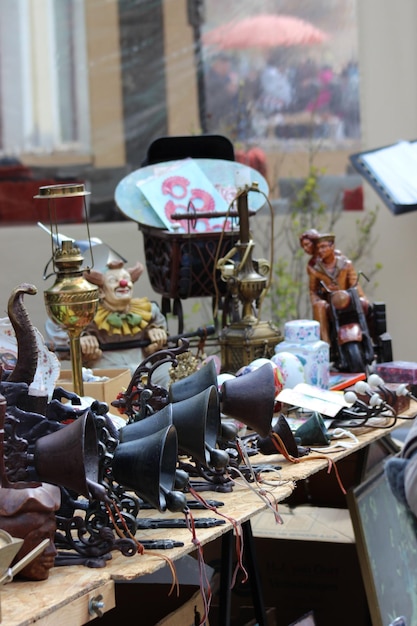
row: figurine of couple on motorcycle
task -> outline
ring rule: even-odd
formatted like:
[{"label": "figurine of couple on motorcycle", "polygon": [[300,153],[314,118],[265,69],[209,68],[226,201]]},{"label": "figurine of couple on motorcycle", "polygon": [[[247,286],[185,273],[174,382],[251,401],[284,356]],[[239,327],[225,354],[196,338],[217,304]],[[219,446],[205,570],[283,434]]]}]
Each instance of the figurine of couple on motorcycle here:
[{"label": "figurine of couple on motorcycle", "polygon": [[300,245],[310,257],[307,266],[310,298],[314,319],[320,323],[321,339],[330,344],[330,357],[337,369],[344,371],[357,372],[367,371],[368,367],[376,360],[380,362],[392,360],[391,341],[386,332],[385,305],[381,303],[370,303],[358,282],[358,275],[352,262],[335,247],[335,236],[330,233],[322,234],[313,228],[300,234]]}]

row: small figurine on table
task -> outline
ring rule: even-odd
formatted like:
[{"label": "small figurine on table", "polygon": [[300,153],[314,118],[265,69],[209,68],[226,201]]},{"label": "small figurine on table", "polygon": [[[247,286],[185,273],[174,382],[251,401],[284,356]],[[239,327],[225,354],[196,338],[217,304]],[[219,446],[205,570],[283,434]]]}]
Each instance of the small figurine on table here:
[{"label": "small figurine on table", "polygon": [[[93,321],[84,330],[80,339],[82,354],[86,366],[97,368],[130,368],[132,375],[143,359],[166,346],[167,340],[167,323],[157,304],[151,301],[147,297],[133,298],[133,286],[145,269],[139,261],[133,268],[124,268],[124,261],[118,260],[109,263],[104,271],[92,270],[84,275],[88,280],[99,287],[99,305]],[[154,377],[163,376],[165,381],[166,373],[161,365]],[[134,344],[147,342],[149,344],[140,346]]]},{"label": "small figurine on table", "polygon": [[[310,260],[308,262],[308,266],[312,266],[316,263],[317,257],[317,244],[320,234],[314,227],[303,232],[299,237],[300,245],[306,254],[310,256]],[[341,254],[340,250],[334,248],[334,253],[337,257]]]},{"label": "small figurine on table", "polygon": [[24,540],[22,547],[16,556],[14,562],[20,561],[27,554],[45,539],[50,539],[49,543],[41,554],[36,557],[22,569],[18,576],[31,580],[46,580],[49,576],[49,571],[54,565],[57,552],[54,542],[55,532],[57,527],[55,513],[59,509],[61,502],[61,493],[59,487],[44,483],[37,487],[11,488],[0,488],[0,528],[6,531],[13,536]]},{"label": "small figurine on table", "polygon": [[364,312],[368,312],[370,305],[358,281],[357,274],[352,262],[344,255],[335,249],[335,236],[331,234],[322,234],[317,238],[315,247],[316,255],[313,263],[307,263],[307,271],[309,278],[310,299],[312,306],[314,319],[320,322],[321,338],[331,344],[331,339],[329,329],[329,312],[328,291],[344,290],[356,286]]}]

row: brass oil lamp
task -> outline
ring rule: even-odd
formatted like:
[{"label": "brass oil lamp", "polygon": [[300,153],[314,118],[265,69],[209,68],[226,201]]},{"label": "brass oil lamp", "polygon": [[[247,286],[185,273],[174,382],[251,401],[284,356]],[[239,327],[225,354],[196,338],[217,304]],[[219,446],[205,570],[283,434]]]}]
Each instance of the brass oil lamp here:
[{"label": "brass oil lamp", "polygon": [[[249,224],[248,191],[258,191],[257,185],[253,183],[238,190],[237,205],[239,220],[240,239],[236,246],[230,250],[226,257],[219,260],[217,266],[221,273],[223,280],[227,282],[234,308],[231,318],[239,318],[222,329],[219,338],[221,350],[222,371],[235,372],[255,359],[263,357],[270,358],[273,354],[275,345],[284,339],[279,330],[269,321],[259,321],[260,309],[257,305],[268,289],[268,276],[271,264],[267,260],[261,259],[254,262],[252,255],[254,243],[250,236]],[[238,308],[241,303],[241,314],[238,313]]]},{"label": "brass oil lamp", "polygon": [[99,289],[84,278],[83,272],[92,268],[82,266],[84,259],[80,250],[71,239],[59,241],[56,216],[56,203],[79,196],[84,198],[85,219],[90,245],[90,254],[93,261],[92,249],[85,203],[85,196],[89,194],[83,184],[66,184],[39,187],[39,193],[35,198],[48,200],[48,205],[51,228],[51,235],[53,272],[56,276],[55,284],[44,292],[45,305],[49,318],[67,332],[69,338],[72,374],[75,393],[80,396],[84,395],[80,338],[82,331],[94,318],[97,308],[99,297]]}]

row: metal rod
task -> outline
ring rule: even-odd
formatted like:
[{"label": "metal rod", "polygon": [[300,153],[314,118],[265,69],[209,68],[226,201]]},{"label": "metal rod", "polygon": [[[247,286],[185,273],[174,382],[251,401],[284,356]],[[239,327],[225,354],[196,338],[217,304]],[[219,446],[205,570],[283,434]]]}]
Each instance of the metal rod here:
[{"label": "metal rod", "polygon": [[248,195],[247,191],[243,191],[238,197],[237,203],[238,207],[239,220],[240,230],[240,243],[243,244],[249,243],[250,238],[249,221],[248,199]]},{"label": "metal rod", "polygon": [[[150,345],[151,341],[147,339],[134,340],[124,341],[121,343],[112,343],[100,344],[100,349],[103,351],[120,350],[136,348],[142,348]],[[176,343],[181,339],[197,337],[203,338],[215,334],[215,328],[212,324],[205,327],[199,327],[197,330],[186,333],[181,333],[177,335],[168,336],[167,343]],[[67,352],[71,349],[67,346],[55,346],[51,343],[46,345],[51,351],[60,352]]]},{"label": "metal rod", "polygon": [[82,371],[82,362],[80,340],[80,334],[75,335],[69,332],[70,346],[71,366],[73,379],[74,391],[78,396],[83,397],[84,393],[84,389]]},{"label": "metal rod", "polygon": [[[173,213],[170,217],[174,220],[195,220],[201,218],[209,218],[228,217],[232,218],[239,217],[240,213],[236,210],[232,210],[228,212],[221,211],[223,212],[204,212],[180,213]],[[255,215],[256,213],[254,210],[250,211],[249,209],[248,214],[251,215]]]}]

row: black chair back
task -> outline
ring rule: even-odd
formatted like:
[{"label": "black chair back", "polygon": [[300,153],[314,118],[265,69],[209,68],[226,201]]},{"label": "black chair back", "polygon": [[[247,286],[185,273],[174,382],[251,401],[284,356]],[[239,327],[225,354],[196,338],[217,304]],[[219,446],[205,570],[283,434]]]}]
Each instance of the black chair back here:
[{"label": "black chair back", "polygon": [[148,148],[147,155],[143,164],[144,166],[173,160],[177,160],[187,158],[210,158],[234,161],[235,157],[234,148],[232,143],[227,137],[220,135],[207,135],[177,136],[165,136],[155,139]]}]

